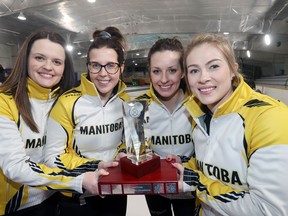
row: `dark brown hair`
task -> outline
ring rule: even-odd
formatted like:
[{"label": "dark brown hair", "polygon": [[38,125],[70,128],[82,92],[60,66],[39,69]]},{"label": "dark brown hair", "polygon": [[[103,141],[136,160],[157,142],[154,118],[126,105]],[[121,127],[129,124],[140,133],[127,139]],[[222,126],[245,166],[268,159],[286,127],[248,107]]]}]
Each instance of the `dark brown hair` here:
[{"label": "dark brown hair", "polygon": [[[93,49],[99,49],[105,47],[109,48],[114,49],[117,54],[118,58],[118,62],[120,65],[124,64],[125,60],[125,56],[126,42],[124,37],[118,28],[112,26],[108,26],[110,27],[107,27],[103,30],[96,30],[93,34],[93,41],[88,49],[87,54],[87,62],[91,61],[90,60],[90,51]],[[86,78],[90,79],[89,76],[89,72]]]},{"label": "dark brown hair", "polygon": [[[164,38],[158,39],[150,49],[148,55],[148,70],[150,75],[151,65],[151,58],[154,53],[164,51],[169,51],[178,52],[180,55],[179,62],[181,69],[182,73],[184,73],[184,65],[183,61],[184,57],[184,49],[182,44],[180,40],[175,37],[171,38]],[[180,88],[183,88],[181,89],[186,90],[186,84],[184,79],[181,79]]]},{"label": "dark brown hair", "polygon": [[55,32],[51,31],[42,30],[37,32],[32,33],[24,42],[19,50],[15,65],[11,73],[5,82],[0,87],[0,92],[13,94],[12,95],[16,103],[17,108],[21,116],[33,132],[39,132],[31,111],[31,106],[28,95],[27,83],[28,77],[28,59],[33,43],[38,40],[43,39],[47,39],[55,43],[60,44],[64,48],[65,52],[65,65],[64,70],[63,77],[57,86],[61,89],[58,91],[59,95],[69,89],[73,87],[74,81],[74,70],[72,60],[70,54],[65,50],[66,43],[63,37],[59,34]]},{"label": "dark brown hair", "polygon": [[151,57],[154,53],[164,51],[172,51],[179,52],[180,54],[180,56],[179,63],[182,71],[184,72],[184,63],[183,65],[184,49],[182,43],[178,39],[174,37],[175,38],[162,38],[156,41],[152,47],[150,49],[148,55],[148,69],[150,72],[150,67]]}]

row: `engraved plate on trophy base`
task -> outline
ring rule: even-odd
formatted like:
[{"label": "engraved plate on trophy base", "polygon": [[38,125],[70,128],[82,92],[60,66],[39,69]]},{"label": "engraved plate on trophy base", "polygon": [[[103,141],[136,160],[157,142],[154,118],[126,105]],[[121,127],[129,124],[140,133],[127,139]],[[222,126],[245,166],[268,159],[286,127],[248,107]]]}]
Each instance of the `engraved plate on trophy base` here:
[{"label": "engraved plate on trophy base", "polygon": [[99,188],[99,195],[111,195],[128,194],[132,195],[149,194],[177,194],[178,192],[177,170],[171,164],[171,163],[161,158],[160,163],[160,167],[154,171],[147,174],[139,178],[122,171],[121,164],[119,166],[115,167],[108,168],[109,175],[101,177],[98,184]]},{"label": "engraved plate on trophy base", "polygon": [[127,173],[137,178],[139,178],[143,176],[160,168],[160,157],[155,155],[152,155],[150,159],[145,160],[144,161],[137,165],[132,162],[129,158],[125,157],[121,158],[120,161],[120,166],[122,171]]}]

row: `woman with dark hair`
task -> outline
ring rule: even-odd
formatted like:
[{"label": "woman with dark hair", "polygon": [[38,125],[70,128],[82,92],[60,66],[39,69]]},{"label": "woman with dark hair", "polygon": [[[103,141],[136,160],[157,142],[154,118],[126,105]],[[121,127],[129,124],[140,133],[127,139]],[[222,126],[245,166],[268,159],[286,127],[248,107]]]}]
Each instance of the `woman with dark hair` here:
[{"label": "woman with dark hair", "polygon": [[[31,216],[42,215],[56,215],[57,211],[57,206],[51,196],[55,190],[66,191],[73,191],[79,193],[83,192],[82,187],[95,194],[98,194],[98,178],[100,174],[109,174],[103,170],[94,172],[98,165],[99,161],[86,161],[85,167],[94,167],[93,172],[81,173],[86,169],[64,170],[58,168],[52,169],[42,164],[43,160],[43,147],[46,143],[46,125],[49,112],[53,104],[59,95],[73,86],[73,67],[71,59],[69,55],[65,50],[65,41],[58,33],[47,31],[40,31],[31,34],[25,41],[19,51],[15,66],[6,81],[0,87],[0,174],[0,215],[27,215]],[[101,164],[105,167],[104,163]]]},{"label": "woman with dark hair", "polygon": [[[123,101],[129,100],[129,96],[125,91],[126,85],[119,79],[124,69],[125,49],[125,41],[120,31],[114,27],[107,27],[106,29],[95,31],[93,35],[94,39],[89,48],[87,54],[87,65],[88,73],[81,74],[81,82],[80,86],[76,87],[62,95],[52,109],[48,123],[47,143],[45,147],[45,159],[50,166],[64,167],[70,169],[81,164],[82,158],[94,158],[105,161],[112,161],[125,153],[119,152],[125,150],[125,146],[122,142],[123,130],[123,113],[122,109]],[[126,213],[127,195],[107,196],[104,198],[86,193],[78,197],[74,194],[66,196],[63,195],[60,199],[60,215],[65,215],[70,216],[76,214],[114,216],[116,215],[125,216]]]},{"label": "woman with dark hair", "polygon": [[[185,85],[183,59],[184,51],[181,41],[176,38],[161,38],[155,42],[149,51],[148,56],[148,67],[151,83],[149,90],[135,99],[138,100],[147,100],[149,108],[146,114],[146,121],[149,126],[151,133],[151,148],[155,154],[163,158],[170,154],[177,155],[177,162],[187,162],[194,153],[194,146],[191,138],[192,127],[190,114],[183,105],[189,98],[189,94]],[[179,216],[192,215],[195,208],[195,199],[191,192],[175,195],[145,195],[151,216],[173,216],[171,215]],[[149,140],[149,135],[146,134],[147,140]],[[168,144],[167,140],[172,140]]]}]

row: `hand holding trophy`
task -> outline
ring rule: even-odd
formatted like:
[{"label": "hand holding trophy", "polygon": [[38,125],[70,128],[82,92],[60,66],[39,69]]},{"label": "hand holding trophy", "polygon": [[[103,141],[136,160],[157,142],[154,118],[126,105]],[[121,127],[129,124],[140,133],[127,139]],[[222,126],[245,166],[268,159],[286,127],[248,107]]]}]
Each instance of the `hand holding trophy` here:
[{"label": "hand holding trophy", "polygon": [[174,194],[178,193],[177,171],[168,161],[163,159],[161,161],[159,156],[154,155],[150,147],[150,140],[145,140],[145,133],[149,134],[149,124],[145,124],[145,114],[147,112],[147,101],[143,100],[137,101],[123,102],[123,116],[125,137],[127,156],[120,159],[120,165],[117,167],[109,168],[109,175],[102,177],[99,183],[99,195],[126,194]]}]

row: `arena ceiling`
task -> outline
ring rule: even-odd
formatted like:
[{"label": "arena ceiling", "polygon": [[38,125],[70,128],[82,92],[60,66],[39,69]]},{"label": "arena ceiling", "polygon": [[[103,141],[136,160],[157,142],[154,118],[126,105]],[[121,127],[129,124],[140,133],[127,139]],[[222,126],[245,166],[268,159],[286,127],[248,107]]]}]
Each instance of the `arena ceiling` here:
[{"label": "arena ceiling", "polygon": [[[94,30],[104,28],[108,26],[117,26],[124,34],[128,43],[128,54],[127,59],[144,59],[148,49],[158,38],[177,36],[183,41],[184,45],[188,43],[193,35],[200,32],[209,32],[222,34],[228,32],[228,37],[239,54],[247,49],[274,53],[287,54],[288,32],[288,0],[282,0],[169,0],[98,0],[94,3],[90,3],[86,0],[0,0],[0,43],[9,46],[19,46],[30,33],[37,29],[54,29],[63,35],[67,41],[74,45],[74,53],[82,52],[80,59],[85,54]],[[272,34],[272,43],[270,47],[263,46],[263,36],[267,33]],[[26,22],[16,18],[21,11],[27,17]]]}]

